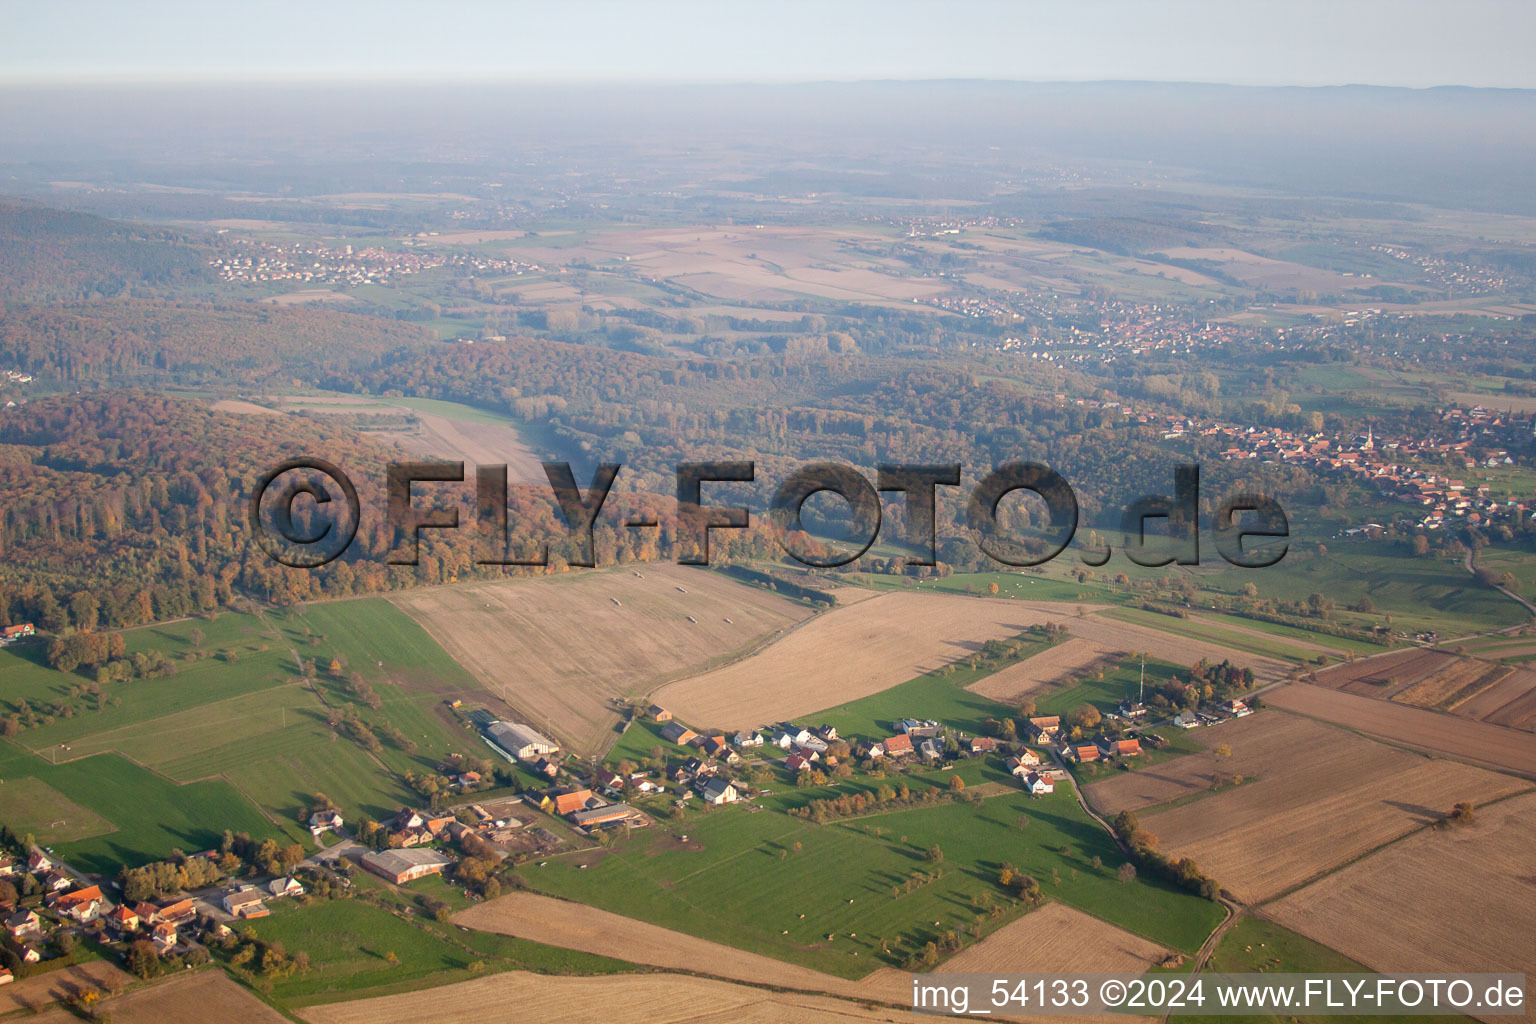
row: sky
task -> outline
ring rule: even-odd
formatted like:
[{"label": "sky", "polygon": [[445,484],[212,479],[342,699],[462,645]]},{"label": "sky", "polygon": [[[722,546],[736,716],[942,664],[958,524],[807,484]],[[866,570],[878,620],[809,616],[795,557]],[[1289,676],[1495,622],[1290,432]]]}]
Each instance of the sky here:
[{"label": "sky", "polygon": [[1143,80],[1268,85],[1452,85],[1536,88],[1536,4],[1526,0],[1005,0],[557,0],[457,0],[444,4],[387,0],[262,0],[256,3],[171,0],[0,0],[0,82],[249,80],[482,79],[540,82],[756,82],[971,78],[1047,81]]}]

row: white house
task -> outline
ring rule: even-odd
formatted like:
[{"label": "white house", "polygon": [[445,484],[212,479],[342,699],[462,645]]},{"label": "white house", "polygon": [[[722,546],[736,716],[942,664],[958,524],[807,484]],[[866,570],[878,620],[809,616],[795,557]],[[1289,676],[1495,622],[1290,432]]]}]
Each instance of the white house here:
[{"label": "white house", "polygon": [[701,786],[701,794],[706,803],[716,805],[737,802],[740,797],[734,785],[728,781],[718,778],[711,778]]},{"label": "white house", "polygon": [[783,749],[789,749],[796,745],[802,745],[815,738],[807,729],[790,726],[786,726],[774,731],[773,744]]},{"label": "white house", "polygon": [[1024,789],[1032,795],[1039,795],[1050,794],[1054,792],[1054,784],[1052,780],[1033,771],[1024,776],[1023,783]]},{"label": "white house", "polygon": [[286,876],[274,879],[268,884],[268,888],[273,896],[299,896],[305,893],[304,887],[294,878]]},{"label": "white house", "polygon": [[316,837],[328,830],[339,830],[343,824],[343,817],[334,809],[314,812],[310,817],[308,823],[310,831]]},{"label": "white house", "polygon": [[1029,773],[1032,768],[1040,764],[1040,757],[1032,751],[1024,748],[1017,756],[1010,756],[1005,761],[1005,765],[1011,774],[1017,777],[1022,777]]},{"label": "white house", "polygon": [[733,745],[741,749],[748,749],[764,746],[765,740],[761,733],[742,731],[733,736]]}]

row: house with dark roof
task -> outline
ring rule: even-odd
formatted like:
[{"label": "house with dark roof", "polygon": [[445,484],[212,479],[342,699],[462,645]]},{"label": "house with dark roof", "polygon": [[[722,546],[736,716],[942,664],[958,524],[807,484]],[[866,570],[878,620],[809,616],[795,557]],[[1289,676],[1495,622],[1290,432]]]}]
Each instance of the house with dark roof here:
[{"label": "house with dark roof", "polygon": [[701,796],[707,804],[718,805],[728,803],[737,802],[740,798],[737,790],[731,782],[718,778],[709,778],[700,788]]}]

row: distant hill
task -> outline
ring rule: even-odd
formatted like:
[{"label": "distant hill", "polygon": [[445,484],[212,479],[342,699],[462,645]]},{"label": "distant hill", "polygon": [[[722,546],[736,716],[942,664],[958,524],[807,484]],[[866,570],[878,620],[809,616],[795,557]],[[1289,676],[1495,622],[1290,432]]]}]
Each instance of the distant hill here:
[{"label": "distant hill", "polygon": [[210,378],[255,384],[276,378],[286,382],[347,381],[352,370],[377,365],[383,355],[421,350],[431,343],[430,334],[418,326],[354,314],[243,303],[224,305],[183,304],[131,299],[51,306],[27,304],[0,311],[0,364],[19,367],[55,384],[173,378],[181,382]]},{"label": "distant hill", "polygon": [[209,278],[205,247],[177,232],[160,228],[142,228],[91,215],[0,200],[0,298],[40,301],[74,301],[91,298],[124,296],[145,285],[157,288],[198,282]]}]

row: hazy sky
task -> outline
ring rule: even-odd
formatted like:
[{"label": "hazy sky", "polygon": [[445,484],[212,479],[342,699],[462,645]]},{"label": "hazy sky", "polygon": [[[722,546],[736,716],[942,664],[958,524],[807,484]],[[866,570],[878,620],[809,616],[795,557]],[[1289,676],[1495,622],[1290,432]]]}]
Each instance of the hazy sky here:
[{"label": "hazy sky", "polygon": [[0,80],[488,77],[542,81],[764,81],[890,78],[987,78],[1053,81],[1117,79],[1311,85],[1359,83],[1406,86],[1459,85],[1536,88],[1536,3],[1531,0],[1155,0],[819,0],[593,0],[402,2],[395,0],[258,0],[251,2],[152,0],[0,0]]}]

